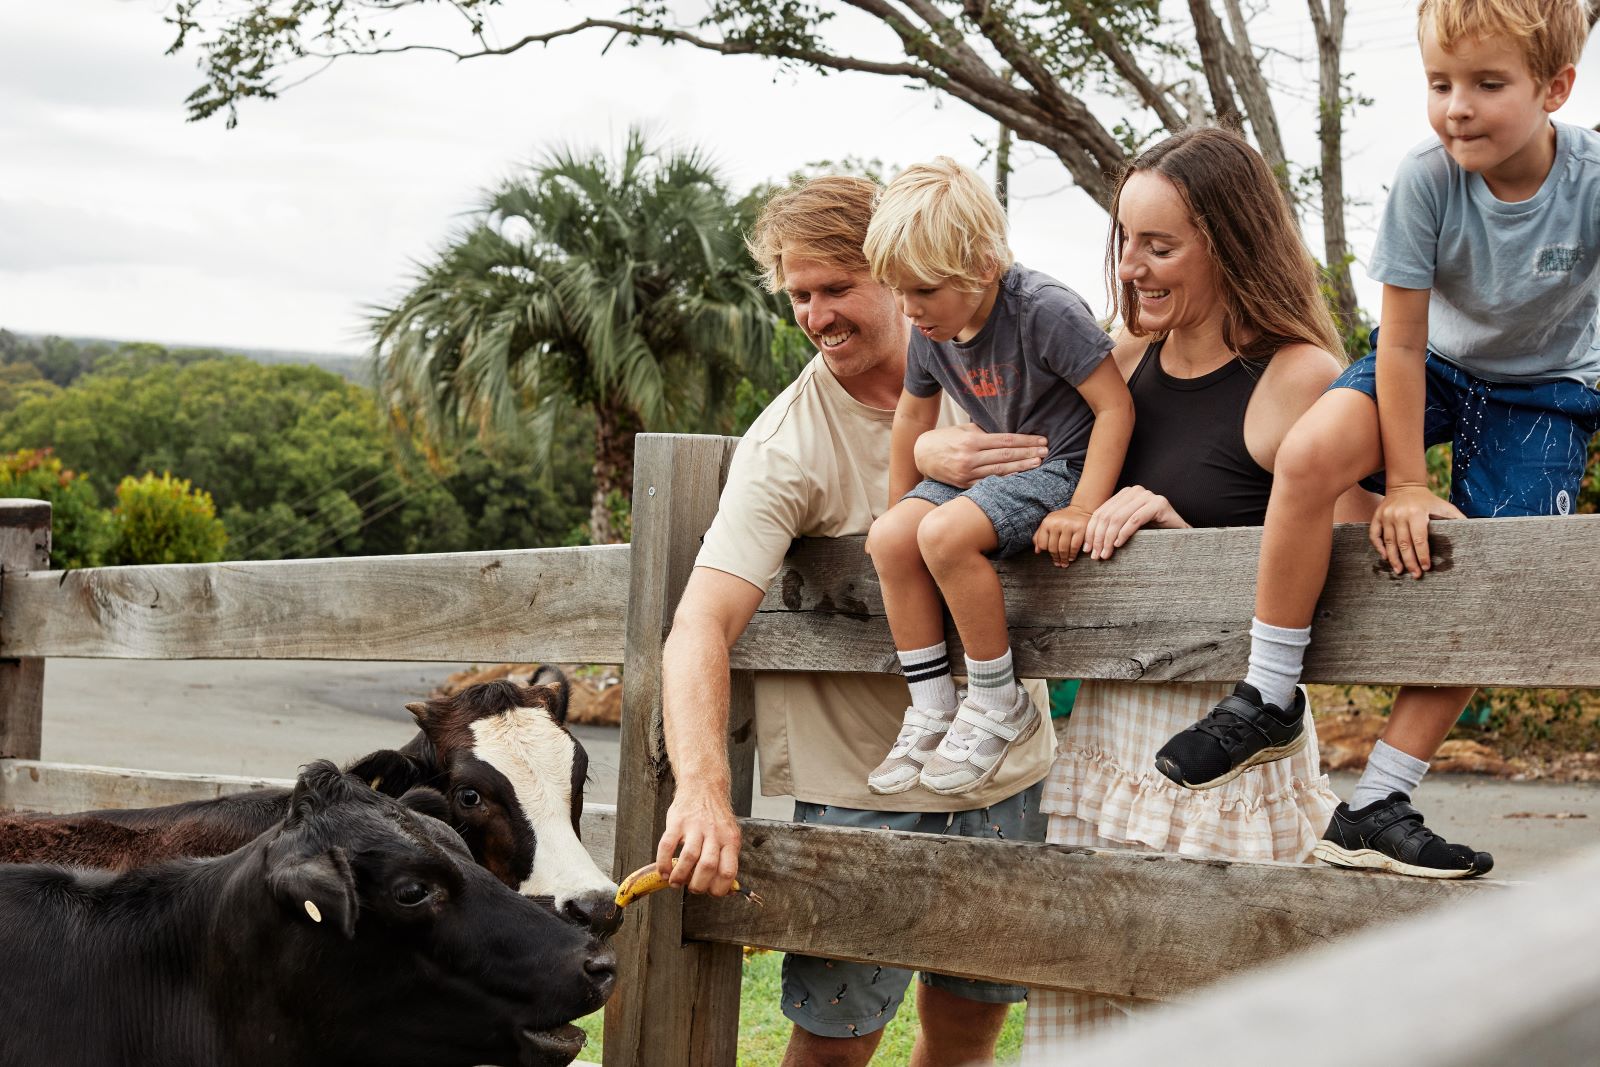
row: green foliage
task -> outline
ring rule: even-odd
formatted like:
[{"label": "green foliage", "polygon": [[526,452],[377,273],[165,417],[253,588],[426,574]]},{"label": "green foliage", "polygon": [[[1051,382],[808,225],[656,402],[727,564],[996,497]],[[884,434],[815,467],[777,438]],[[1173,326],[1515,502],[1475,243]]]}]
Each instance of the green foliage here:
[{"label": "green foliage", "polygon": [[116,489],[117,505],[113,512],[115,531],[106,561],[111,564],[155,564],[213,562],[223,558],[228,539],[223,522],[217,518],[210,493],[193,488],[188,480],[175,478],[168,472],[158,477],[148,472],[140,478],[125,477]]},{"label": "green foliage", "polygon": [[[54,448],[58,463],[97,475],[77,490],[88,504],[106,509],[115,501],[100,482],[162,469],[209,491],[230,534],[229,556],[250,559],[510,548],[562,544],[586,517],[592,484],[587,455],[594,422],[579,417],[561,425],[554,438],[553,461],[542,474],[524,441],[490,455],[472,446],[441,473],[422,462],[404,439],[396,440],[386,431],[371,392],[317,368],[284,364],[262,366],[239,357],[163,360],[160,347],[125,346],[67,387],[30,397],[0,416],[0,448]],[[57,547],[76,543],[58,508]],[[101,561],[75,549],[76,566]]]},{"label": "green foliage", "polygon": [[392,425],[423,437],[434,456],[448,455],[476,439],[491,450],[520,437],[548,457],[555,429],[576,409],[595,415],[595,489],[598,500],[631,482],[632,437],[645,429],[717,428],[728,423],[734,385],[744,376],[764,377],[777,304],[756,285],[742,242],[740,223],[755,205],[733,201],[708,161],[695,150],[659,151],[633,130],[618,161],[565,149],[551,153],[540,164],[486,197],[475,220],[429,263],[395,307],[381,310],[373,325],[381,370],[380,391]]},{"label": "green foliage", "polygon": [[103,565],[113,536],[113,525],[110,514],[99,505],[96,492],[86,477],[66,468],[58,457],[46,448],[20,450],[0,456],[0,497],[43,499],[52,503],[52,566],[58,570]]}]

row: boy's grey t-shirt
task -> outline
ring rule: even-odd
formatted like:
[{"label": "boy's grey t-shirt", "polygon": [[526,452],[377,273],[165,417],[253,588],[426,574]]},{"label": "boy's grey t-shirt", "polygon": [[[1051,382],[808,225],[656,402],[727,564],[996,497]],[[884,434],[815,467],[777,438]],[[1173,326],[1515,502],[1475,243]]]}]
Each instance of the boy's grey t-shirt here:
[{"label": "boy's grey t-shirt", "polygon": [[928,398],[943,388],[984,431],[1037,434],[1048,438],[1049,460],[1067,459],[1082,467],[1094,414],[1076,389],[1112,350],[1113,342],[1095,320],[1086,302],[1072,289],[1046,275],[1014,263],[1001,278],[994,306],[982,329],[968,342],[934,342],[914,330],[909,347],[904,385],[915,396]]},{"label": "boy's grey t-shirt", "polygon": [[1388,199],[1368,274],[1376,281],[1405,288],[1430,290],[1428,342],[1434,352],[1480,378],[1494,381],[1576,379],[1594,388],[1600,379],[1600,343],[1596,323],[1600,302],[1600,133],[1556,121],[1556,156],[1549,175],[1532,199],[1511,204],[1496,199],[1481,175],[1463,170],[1436,139],[1416,147],[1402,160]]}]

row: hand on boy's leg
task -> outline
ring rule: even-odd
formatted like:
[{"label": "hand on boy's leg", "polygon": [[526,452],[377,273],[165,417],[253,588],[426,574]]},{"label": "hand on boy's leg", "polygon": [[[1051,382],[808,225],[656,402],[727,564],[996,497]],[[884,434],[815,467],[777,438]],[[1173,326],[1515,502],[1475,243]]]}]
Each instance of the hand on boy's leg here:
[{"label": "hand on boy's leg", "polygon": [[1390,484],[1369,525],[1369,540],[1396,576],[1405,572],[1418,579],[1432,566],[1427,527],[1431,519],[1460,519],[1466,517],[1455,505],[1434,495],[1425,484]]}]

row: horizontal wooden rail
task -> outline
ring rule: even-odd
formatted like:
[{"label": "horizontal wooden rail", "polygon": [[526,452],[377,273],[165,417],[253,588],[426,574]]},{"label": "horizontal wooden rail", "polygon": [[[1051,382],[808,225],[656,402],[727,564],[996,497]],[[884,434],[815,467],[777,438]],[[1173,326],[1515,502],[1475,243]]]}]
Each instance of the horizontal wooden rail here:
[{"label": "horizontal wooden rail", "polygon": [[[1322,866],[1191,860],[1167,854],[1122,852],[782,823],[745,818],[739,876],[765,903],[691,896],[684,901],[683,934],[688,939],[748,945],[1037,986],[1074,989],[1115,997],[1170,1000],[1215,980],[1333,940],[1367,925],[1501,886],[1494,882],[1442,882]],[[647,906],[676,906],[664,893]]]},{"label": "horizontal wooden rail", "polygon": [[[286,779],[174,773],[26,760],[0,759],[0,811],[68,812],[120,808],[148,807],[207,799],[260,788],[292,786],[293,780]],[[611,804],[586,803],[581,823],[582,841],[600,869],[610,870],[614,848],[617,809]]]},{"label": "horizontal wooden rail", "polygon": [[0,586],[0,658],[65,656],[141,659],[281,659],[621,663],[629,582],[628,546],[591,547],[359,558],[122,567],[22,574]]},{"label": "horizontal wooden rail", "polygon": [[[1344,526],[1336,531],[1334,563],[1306,661],[1306,680],[1337,683],[1499,684],[1525,686],[1600,686],[1600,642],[1594,639],[1593,605],[1600,602],[1600,515],[1440,522],[1432,526],[1436,569],[1420,581],[1396,578],[1378,564],[1363,526]],[[1018,669],[1032,676],[1139,680],[1232,681],[1242,677],[1247,660],[1260,530],[1239,528],[1216,530],[1142,530],[1109,561],[1082,560],[1062,571],[1033,555],[1000,564]],[[732,655],[735,668],[855,672],[896,670],[877,580],[859,537],[799,542]]]},{"label": "horizontal wooden rail", "polygon": [[1593,850],[1534,884],[1520,885],[1351,939],[1342,945],[1206,990],[1194,1003],[1163,1011],[1116,1036],[1063,1048],[1030,1050],[1026,1067],[1052,1067],[1067,1062],[1109,1067],[1138,1067],[1172,1061],[1177,1048],[1186,1067],[1235,1067],[1240,1064],[1293,1064],[1297,1067],[1343,1067],[1350,1064],[1404,1064],[1408,1067],[1592,1067],[1600,1052],[1600,907],[1596,907],[1595,886],[1600,883],[1600,850]]}]

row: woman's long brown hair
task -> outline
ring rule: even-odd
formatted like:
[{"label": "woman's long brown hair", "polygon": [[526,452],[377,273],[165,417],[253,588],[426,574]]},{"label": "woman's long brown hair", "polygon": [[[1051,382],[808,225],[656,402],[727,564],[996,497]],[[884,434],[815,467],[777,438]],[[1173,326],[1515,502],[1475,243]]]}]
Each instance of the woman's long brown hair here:
[{"label": "woman's long brown hair", "polygon": [[1236,133],[1213,127],[1192,127],[1162,141],[1132,160],[1119,179],[1111,203],[1112,233],[1107,245],[1107,284],[1128,331],[1141,336],[1135,287],[1118,279],[1116,270],[1128,239],[1116,221],[1123,189],[1131,175],[1145,170],[1162,175],[1176,187],[1216,269],[1218,294],[1224,306],[1222,334],[1229,351],[1251,360],[1265,359],[1289,343],[1310,343],[1342,358],[1343,346],[1319,285],[1318,269],[1305,244],[1281,188],[1261,155]]}]

